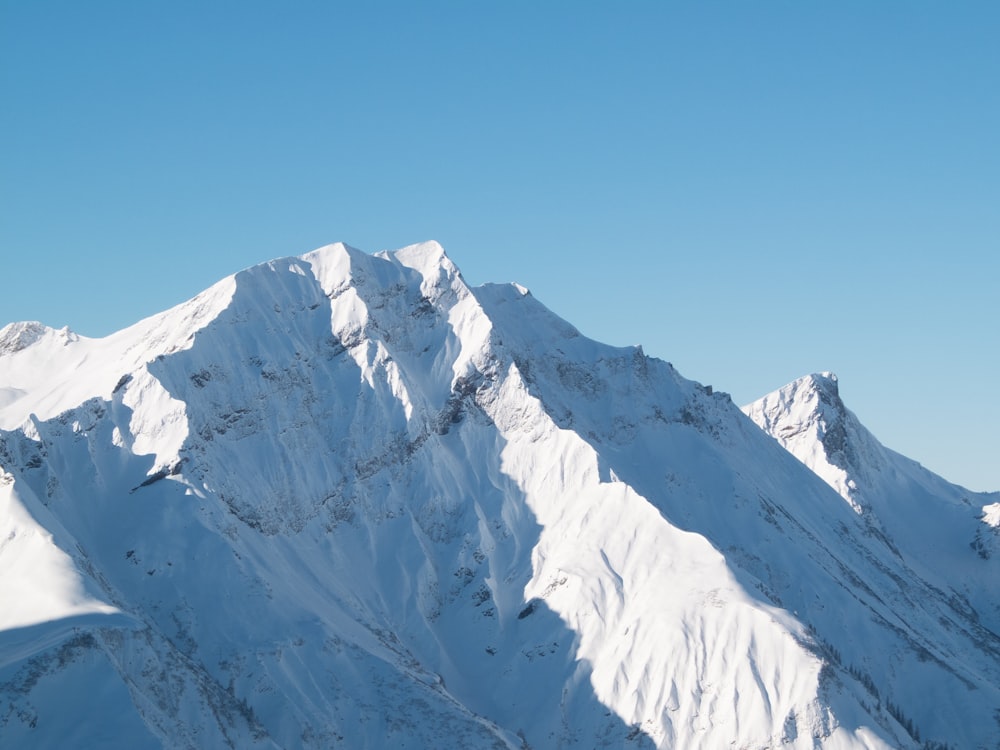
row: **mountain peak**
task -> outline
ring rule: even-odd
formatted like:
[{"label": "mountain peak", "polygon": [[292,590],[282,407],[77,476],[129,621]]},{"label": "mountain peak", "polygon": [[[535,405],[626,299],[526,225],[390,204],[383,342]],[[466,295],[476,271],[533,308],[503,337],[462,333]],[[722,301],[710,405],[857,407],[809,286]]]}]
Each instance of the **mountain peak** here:
[{"label": "mountain peak", "polygon": [[457,280],[461,295],[469,291],[461,276],[461,272],[448,256],[441,245],[435,241],[427,241],[405,247],[388,254],[391,258],[404,267],[414,270],[422,276],[424,280],[422,287],[429,297],[435,297],[434,290],[443,290],[454,287]]},{"label": "mountain peak", "polygon": [[844,405],[840,401],[838,376],[834,372],[825,371],[804,376],[778,390],[788,392],[797,400],[808,398],[814,393],[818,403],[840,408]]},{"label": "mountain peak", "polygon": [[[469,286],[438,243],[426,242],[372,256],[341,243],[246,268],[175,307],[107,337],[63,346],[57,332],[35,323],[5,328],[3,341],[31,349],[0,360],[0,599],[18,597],[18,611],[0,619],[0,745],[91,746],[97,737],[118,736],[122,747],[421,747],[717,747],[727,743],[799,749],[913,747],[916,734],[969,747],[986,745],[990,728],[974,721],[1000,705],[1000,641],[977,625],[979,612],[990,629],[995,586],[977,585],[969,612],[949,582],[997,579],[954,575],[926,584],[890,545],[904,535],[879,537],[826,486],[745,419],[728,400],[633,347],[610,347],[588,339],[516,284]],[[815,463],[845,482],[873,463],[831,373],[817,373],[775,392],[759,411],[787,442],[814,451]],[[950,546],[987,574],[993,551],[994,497],[962,505]],[[923,536],[898,549],[927,551]]]},{"label": "mountain peak", "polygon": [[838,381],[839,382],[838,376],[834,373],[827,370],[822,372],[809,374],[806,378],[818,386],[827,387],[832,388],[835,393],[839,391]]},{"label": "mountain peak", "polygon": [[[824,438],[832,427],[841,422],[847,410],[840,396],[838,378],[833,372],[824,371],[803,376],[747,406],[743,410],[768,432],[780,439],[788,439],[805,430],[815,428],[819,430],[819,438]],[[833,445],[832,449],[837,450],[839,446]]]},{"label": "mountain peak", "polygon": [[61,336],[66,344],[78,337],[67,327],[57,330],[36,321],[21,321],[11,323],[0,329],[0,356],[16,353],[35,344],[47,335]]},{"label": "mountain peak", "polygon": [[855,473],[860,470],[856,459],[857,441],[850,438],[849,433],[856,433],[855,421],[840,397],[838,377],[833,373],[825,371],[804,376],[744,407],[743,411],[756,423],[834,488],[859,512],[863,509],[858,496]]},{"label": "mountain peak", "polygon": [[[840,396],[837,378],[831,373],[809,374],[743,408],[755,423],[841,495],[861,517],[867,534],[884,541],[889,549],[941,589],[959,590],[984,622],[993,617],[993,629],[1000,623],[1000,611],[990,593],[997,579],[1000,548],[1000,493],[976,493],[951,483],[912,460],[883,446],[846,406]],[[946,555],[927,554],[935,549],[950,549]]]},{"label": "mountain peak", "polygon": [[452,270],[458,270],[447,255],[443,247],[436,241],[431,240],[413,244],[387,254],[393,256],[406,265],[416,268],[446,267]]},{"label": "mountain peak", "polygon": [[22,321],[9,324],[0,329],[0,355],[14,353],[28,347],[42,337],[49,328],[36,321]]}]

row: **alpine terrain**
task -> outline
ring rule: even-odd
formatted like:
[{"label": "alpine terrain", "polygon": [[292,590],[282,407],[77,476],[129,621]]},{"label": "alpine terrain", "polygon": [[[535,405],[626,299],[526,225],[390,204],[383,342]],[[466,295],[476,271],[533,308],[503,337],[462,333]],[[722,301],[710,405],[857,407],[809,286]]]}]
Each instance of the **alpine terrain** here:
[{"label": "alpine terrain", "polygon": [[100,340],[28,322],[0,329],[0,746],[136,748],[1000,748],[1000,496],[966,492],[879,445],[840,401],[833,376],[808,376],[747,408],[750,419],[726,395],[685,379],[668,363],[587,339],[516,284],[469,287],[436,243],[371,256],[341,244],[256,266],[225,279],[188,302]]}]

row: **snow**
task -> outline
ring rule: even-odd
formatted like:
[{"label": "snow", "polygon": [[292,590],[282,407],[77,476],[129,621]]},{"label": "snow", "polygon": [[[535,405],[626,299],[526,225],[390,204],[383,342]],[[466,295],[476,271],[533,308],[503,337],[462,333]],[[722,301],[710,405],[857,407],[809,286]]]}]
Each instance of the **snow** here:
[{"label": "snow", "polygon": [[[103,339],[90,339],[73,333],[67,328],[57,331],[35,323],[13,323],[0,330],[0,342],[15,336],[19,343],[13,346],[0,346],[0,387],[6,392],[16,391],[19,397],[4,404],[0,398],[0,429],[16,429],[32,414],[43,420],[48,420],[94,397],[108,398],[121,380],[155,358],[188,346],[195,332],[227,306],[234,287],[230,276],[187,302]],[[27,338],[21,332],[25,330],[32,332]]]},{"label": "snow", "polygon": [[3,474],[0,478],[0,600],[5,604],[0,611],[0,632],[50,621],[92,613],[111,614],[119,610],[89,594],[83,578],[73,565],[72,559],[55,544],[52,534],[36,521],[25,507],[11,475]]},{"label": "snow", "polygon": [[[845,428],[836,374],[825,372],[804,377],[746,407],[743,411],[832,487],[860,514],[865,509],[858,495],[858,486],[846,467],[847,457],[839,446],[831,444],[831,439],[839,440]],[[881,460],[880,451],[873,451],[872,463],[878,464]]]},{"label": "snow", "polygon": [[976,493],[951,483],[882,445],[841,401],[834,376],[826,373],[802,378],[743,408],[746,413],[764,430],[838,492],[857,512],[862,513],[869,532],[883,537],[893,553],[900,556],[926,580],[966,602],[992,632],[1000,632],[1000,561],[992,555],[1000,550],[995,532],[996,503],[990,504],[1000,493]]},{"label": "snow", "polygon": [[[881,447],[842,406],[832,374],[811,375],[749,410],[769,432],[806,459],[808,469],[746,418],[725,396],[683,378],[668,363],[587,339],[516,284],[469,287],[439,244],[430,242],[372,256],[340,243],[243,270],[190,301],[104,339],[88,339],[35,324],[13,324],[0,333],[0,539],[0,615],[0,744],[133,747],[717,747],[860,748],[919,747],[916,737],[974,748],[990,742],[992,727],[980,719],[1000,707],[995,560],[998,497],[966,494]],[[889,492],[921,487],[918,498]]]}]

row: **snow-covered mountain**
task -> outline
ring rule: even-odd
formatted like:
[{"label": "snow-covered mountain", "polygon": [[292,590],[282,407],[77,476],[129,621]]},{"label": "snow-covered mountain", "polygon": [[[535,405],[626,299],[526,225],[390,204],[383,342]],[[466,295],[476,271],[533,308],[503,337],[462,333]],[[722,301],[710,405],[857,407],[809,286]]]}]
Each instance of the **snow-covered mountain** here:
[{"label": "snow-covered mountain", "polygon": [[[668,363],[590,341],[516,285],[469,287],[438,245],[428,243],[370,256],[341,244],[254,267],[227,278],[187,303],[100,340],[29,323],[10,324],[0,332],[0,745],[12,747],[773,748],[996,747],[1000,724],[1000,654],[991,553],[998,513],[987,510],[979,545],[953,550],[955,568],[986,583],[984,592],[918,562],[917,501],[898,514],[875,486],[852,506],[748,419],[727,397],[681,377]],[[885,502],[878,514],[855,511]]]},{"label": "snow-covered mountain", "polygon": [[1000,633],[1000,492],[979,493],[954,485],[915,462],[883,446],[845,405],[840,396],[837,376],[831,373],[807,375],[743,408],[755,422],[841,495],[862,518],[873,534],[884,538],[886,544],[924,579],[964,600],[993,632]]}]

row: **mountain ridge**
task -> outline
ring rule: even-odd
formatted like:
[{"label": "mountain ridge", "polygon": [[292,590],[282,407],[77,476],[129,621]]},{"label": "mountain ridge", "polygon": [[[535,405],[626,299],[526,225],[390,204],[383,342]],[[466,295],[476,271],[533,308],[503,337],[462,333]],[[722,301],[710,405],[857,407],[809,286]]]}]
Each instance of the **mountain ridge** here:
[{"label": "mountain ridge", "polygon": [[[942,587],[953,586],[963,591],[963,597],[977,603],[975,609],[987,619],[993,632],[1000,632],[1000,612],[996,609],[1000,568],[992,557],[1000,551],[1000,537],[990,520],[1000,498],[1000,492],[974,492],[941,478],[915,461],[884,447],[840,399],[836,376],[824,373],[805,376],[742,408],[751,419],[840,494],[879,533],[889,536],[910,565]],[[969,559],[968,548],[974,551],[980,560]]]},{"label": "mountain ridge", "polygon": [[[106,338],[48,347],[45,339],[2,358],[1,385],[24,393],[0,409],[0,461],[27,512],[63,526],[60,549],[72,558],[85,583],[137,624],[71,626],[60,646],[38,637],[31,656],[0,632],[1,737],[81,739],[61,724],[47,695],[71,694],[80,669],[120,697],[126,740],[169,746],[436,746],[459,737],[469,747],[713,747],[735,740],[758,747],[918,747],[918,737],[986,748],[992,730],[968,719],[999,705],[1000,649],[971,615],[907,567],[834,492],[747,420],[725,395],[683,379],[670,364],[588,340],[515,284],[470,288],[438,244],[427,243],[371,256],[341,244],[242,270],[187,302]],[[0,584],[10,574],[13,549],[0,546]],[[40,378],[38,361],[62,365]],[[970,684],[972,699],[955,698]]]}]

